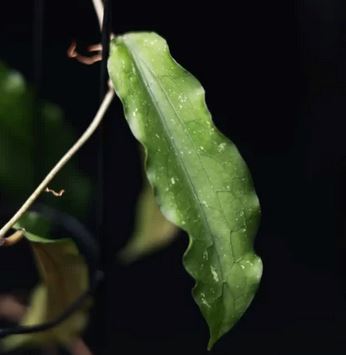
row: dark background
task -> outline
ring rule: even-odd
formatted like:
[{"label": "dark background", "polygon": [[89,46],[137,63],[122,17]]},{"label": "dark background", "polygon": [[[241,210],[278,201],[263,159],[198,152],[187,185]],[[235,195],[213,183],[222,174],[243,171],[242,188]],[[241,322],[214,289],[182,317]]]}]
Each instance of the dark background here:
[{"label": "dark background", "polygon": [[[113,28],[115,33],[137,30],[155,30],[167,39],[174,57],[199,78],[206,90],[208,105],[219,128],[236,143],[252,172],[263,211],[263,220],[256,242],[256,249],[264,263],[264,276],[256,298],[242,319],[215,347],[214,354],[308,354],[346,354],[345,264],[346,256],[346,139],[346,3],[342,0],[276,1],[243,1],[198,3],[188,2],[113,1]],[[190,295],[193,282],[183,269],[181,258],[188,242],[184,234],[169,248],[134,264],[127,268],[117,264],[112,256],[125,242],[131,231],[133,219],[133,206],[142,180],[137,145],[128,128],[119,103],[116,99],[106,120],[104,195],[105,224],[103,262],[107,270],[107,281],[98,293],[92,322],[86,334],[86,340],[96,354],[206,354],[207,328]],[[66,49],[74,37],[81,46],[100,41],[96,20],[90,0],[61,1],[45,1],[42,97],[60,105],[77,132],[81,133],[93,116],[99,104],[99,63],[89,68],[66,58]],[[19,1],[0,5],[0,58],[23,73],[30,82],[34,80],[32,43],[33,1]],[[12,250],[0,251],[1,282],[9,289],[31,285],[35,278],[29,255],[19,246]],[[96,135],[78,155],[79,166],[97,181],[97,153],[100,139]],[[89,217],[85,222],[91,230],[95,230],[95,216],[100,207],[96,199]]]}]

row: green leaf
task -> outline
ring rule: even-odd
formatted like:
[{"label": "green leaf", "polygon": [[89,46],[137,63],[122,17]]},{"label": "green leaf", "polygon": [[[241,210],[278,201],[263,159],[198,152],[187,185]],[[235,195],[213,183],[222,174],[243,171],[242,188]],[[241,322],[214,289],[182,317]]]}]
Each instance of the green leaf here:
[{"label": "green leaf", "polygon": [[262,265],[260,258],[254,253],[253,242],[258,228],[260,216],[260,208],[249,171],[234,144],[219,132],[214,125],[205,103],[205,93],[197,79],[175,62],[164,39],[154,33],[130,33],[116,38],[112,43],[108,67],[115,89],[123,104],[126,118],[134,135],[144,146],[147,156],[146,167],[149,180],[154,189],[163,214],[171,221],[189,233],[190,242],[184,257],[185,268],[197,281],[192,293],[207,322],[211,333],[209,348],[237,322],[249,305],[253,298],[261,277]]},{"label": "green leaf", "polygon": [[148,182],[146,181],[138,200],[135,224],[135,229],[133,234],[129,241],[119,253],[120,260],[126,263],[130,263],[145,255],[149,254],[164,247],[169,245],[175,238],[178,232],[177,227],[166,219],[162,214],[155,199],[152,188]]},{"label": "green leaf", "polygon": [[[35,120],[34,95],[22,76],[17,72],[9,69],[0,62],[0,184],[0,194],[6,197],[6,201],[11,201],[16,204],[22,202],[23,197],[31,193],[34,187],[34,160],[35,144],[34,140]],[[74,140],[71,127],[65,122],[62,112],[57,106],[47,102],[41,102],[40,107],[42,123],[42,140],[40,144],[42,152],[40,167],[42,171],[35,172],[43,178],[52,167],[56,163],[72,144]],[[43,198],[52,205],[74,215],[84,216],[88,208],[91,187],[90,182],[77,168],[75,164],[70,162],[58,175],[50,187],[57,190],[63,189],[67,192],[59,200],[50,195],[44,195]]]},{"label": "green leaf", "polygon": [[[33,97],[31,92],[27,87],[22,76],[18,72],[9,70],[6,66],[0,63],[0,160],[0,182],[1,196],[5,195],[13,199],[24,194],[28,194],[32,188],[33,180],[33,165],[30,156],[32,152],[33,140],[32,130],[33,112]],[[25,172],[25,179],[20,172]]]},{"label": "green leaf", "polygon": [[[89,286],[88,268],[84,259],[78,250],[74,242],[70,238],[59,239],[50,237],[50,221],[46,219],[37,213],[29,212],[16,224],[15,229],[25,229],[25,236],[32,248],[42,281],[32,294],[28,310],[20,324],[25,325],[35,325],[45,323],[54,319],[62,314]],[[67,345],[77,337],[86,325],[88,304],[84,306],[57,326],[46,331],[23,335],[13,335],[2,340],[1,347],[6,351],[21,347],[41,346],[47,344],[54,344]]]}]

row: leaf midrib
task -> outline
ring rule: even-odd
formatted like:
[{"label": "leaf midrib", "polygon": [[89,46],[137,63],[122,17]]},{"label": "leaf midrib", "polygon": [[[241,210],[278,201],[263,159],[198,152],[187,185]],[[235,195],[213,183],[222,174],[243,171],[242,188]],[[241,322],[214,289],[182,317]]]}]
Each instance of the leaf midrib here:
[{"label": "leaf midrib", "polygon": [[[215,246],[217,250],[216,254],[219,265],[219,269],[221,273],[221,279],[225,281],[223,268],[219,253],[219,249],[218,243],[214,237],[210,225],[206,216],[206,212],[204,207],[200,200],[195,187],[194,186],[190,175],[186,166],[184,162],[181,158],[178,152],[174,139],[170,139],[173,135],[165,121],[162,117],[164,116],[160,107],[154,97],[154,95],[151,89],[151,86],[147,79],[143,74],[141,69],[141,65],[145,65],[151,74],[153,74],[151,70],[145,63],[141,64],[141,60],[136,54],[136,49],[129,43],[124,39],[123,42],[130,50],[127,51],[132,58],[135,66],[144,85],[146,87],[155,108],[162,123],[163,130],[166,132],[166,136],[167,140],[171,142],[176,158],[179,162],[183,172],[186,178],[195,198],[194,199],[197,203],[201,212],[203,223],[208,232],[211,237],[212,242]],[[165,97],[175,116],[178,117],[180,122],[182,121],[175,109],[168,96],[166,92],[162,86],[159,80],[158,81],[154,75],[152,75],[153,80],[157,82]],[[200,157],[194,144],[189,136],[188,138],[194,148],[195,152],[200,160]]]}]

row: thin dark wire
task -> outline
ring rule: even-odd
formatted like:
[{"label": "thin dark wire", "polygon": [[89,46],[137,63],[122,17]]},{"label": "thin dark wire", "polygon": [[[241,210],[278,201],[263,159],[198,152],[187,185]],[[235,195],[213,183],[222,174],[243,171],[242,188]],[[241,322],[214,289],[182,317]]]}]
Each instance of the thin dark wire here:
[{"label": "thin dark wire", "polygon": [[[98,164],[98,196],[97,207],[98,213],[97,220],[99,239],[100,243],[106,248],[104,237],[105,233],[105,186],[105,155],[106,151],[105,147],[106,143],[106,132],[105,123],[102,124],[99,130]],[[100,72],[100,88],[99,93],[101,102],[103,99],[107,89],[108,76],[107,71],[107,62],[109,54],[109,43],[111,32],[111,0],[104,0],[104,10],[101,35],[102,53],[102,58]]]},{"label": "thin dark wire", "polygon": [[33,131],[35,144],[33,150],[34,181],[35,186],[40,180],[40,176],[42,169],[41,161],[40,157],[44,148],[42,145],[43,126],[40,100],[42,88],[43,56],[43,40],[44,18],[44,0],[35,0],[34,4],[33,25],[33,77],[35,94],[33,106],[34,115],[33,120]]},{"label": "thin dark wire", "polygon": [[0,328],[0,339],[10,335],[21,334],[28,334],[45,331],[57,326],[83,307],[84,304],[95,291],[103,277],[103,272],[98,270],[98,248],[93,239],[85,228],[74,218],[62,212],[57,211],[46,206],[37,204],[34,209],[48,219],[54,221],[52,227],[59,226],[63,226],[72,238],[81,254],[83,255],[88,266],[89,278],[89,285],[87,289],[70,304],[55,318],[44,323],[26,326],[21,325],[5,328]]},{"label": "thin dark wire", "polygon": [[21,334],[28,334],[45,331],[50,329],[58,325],[62,322],[68,318],[82,307],[88,298],[95,290],[103,277],[102,273],[98,272],[94,272],[94,275],[89,288],[84,292],[72,303],[58,316],[54,319],[45,323],[29,326],[18,326],[7,328],[0,328],[0,338],[6,337],[10,335]]},{"label": "thin dark wire", "polygon": [[[107,167],[108,161],[107,156],[108,148],[110,145],[110,121],[105,117],[99,131],[98,164],[98,209],[99,213],[98,220],[99,229],[98,230],[102,264],[105,275],[105,280],[100,288],[99,299],[100,308],[99,309],[100,317],[99,321],[102,326],[103,330],[100,341],[103,345],[102,354],[106,354],[109,345],[112,341],[112,314],[111,286],[110,263],[111,265],[112,242],[109,233],[109,225],[106,206],[108,205],[107,196],[110,196],[107,192],[108,188],[107,177]],[[102,35],[101,39],[102,47],[102,59],[100,71],[100,100],[102,100],[106,92],[108,79],[107,64],[109,53],[109,44],[111,32],[111,0],[104,0],[104,13],[102,27]]]},{"label": "thin dark wire", "polygon": [[[33,131],[35,135],[35,144],[34,153],[35,171],[37,175],[41,170],[40,161],[39,157],[41,152],[42,147],[40,146],[42,131],[42,117],[40,107],[40,98],[42,89],[43,57],[43,42],[44,8],[44,0],[35,0],[34,7],[33,42],[33,65],[34,81],[35,95],[34,110]],[[16,326],[8,328],[0,328],[0,338],[16,334],[29,334],[44,331],[55,327],[68,318],[75,312],[80,309],[88,298],[94,291],[103,277],[103,273],[93,269],[90,269],[91,275],[89,288],[85,291],[60,314],[54,319],[45,323],[29,326]],[[103,63],[104,73],[106,73],[106,64]],[[102,74],[101,79],[106,80],[105,77],[106,74]],[[107,47],[107,43],[105,41],[105,48]]]},{"label": "thin dark wire", "polygon": [[100,102],[102,101],[107,89],[108,74],[107,73],[107,62],[109,54],[110,40],[112,20],[111,4],[111,0],[104,0],[104,14],[103,19],[101,36],[102,52],[101,70],[100,75]]},{"label": "thin dark wire", "polygon": [[38,95],[41,91],[42,83],[42,76],[43,54],[43,37],[44,15],[44,0],[35,0],[34,9],[33,37],[33,66],[34,80],[35,88]]}]

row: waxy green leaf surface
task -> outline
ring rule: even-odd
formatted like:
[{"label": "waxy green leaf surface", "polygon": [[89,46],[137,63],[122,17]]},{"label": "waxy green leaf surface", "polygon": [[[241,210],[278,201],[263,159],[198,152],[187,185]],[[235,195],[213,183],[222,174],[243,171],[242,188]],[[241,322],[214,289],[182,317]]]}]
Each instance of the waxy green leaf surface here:
[{"label": "waxy green leaf surface", "polygon": [[115,89],[123,104],[126,118],[134,135],[144,146],[146,153],[146,171],[162,211],[168,219],[186,231],[189,235],[190,242],[184,257],[185,269],[196,279],[193,295],[209,326],[210,334],[209,348],[238,321],[249,305],[255,294],[262,272],[262,263],[253,251],[253,241],[258,228],[260,213],[260,209],[248,168],[233,143],[219,132],[213,123],[205,102],[205,95],[201,83],[172,59],[166,41],[155,33],[131,33],[116,38],[111,45],[111,53],[109,61],[109,70]]}]

